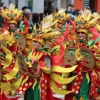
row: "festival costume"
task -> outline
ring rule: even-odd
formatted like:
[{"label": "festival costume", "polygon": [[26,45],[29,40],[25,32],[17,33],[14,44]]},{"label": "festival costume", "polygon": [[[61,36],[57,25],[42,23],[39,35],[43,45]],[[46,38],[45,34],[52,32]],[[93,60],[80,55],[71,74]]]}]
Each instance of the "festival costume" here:
[{"label": "festival costume", "polygon": [[[16,92],[15,92],[20,86],[22,82],[23,81],[24,81],[23,84],[29,79],[25,78],[27,79],[23,79],[26,77],[26,71],[27,73],[26,69],[28,68],[24,60],[24,58],[27,54],[27,51],[31,48],[31,44],[29,47],[29,43],[32,44],[26,35],[28,34],[28,33],[27,29],[28,25],[24,25],[24,27],[19,28],[21,29],[10,31],[9,29],[8,31],[8,26],[6,23],[6,26],[0,30],[1,31],[0,38],[0,45],[1,61],[2,63],[0,65],[1,71],[0,69],[1,73],[1,77],[2,75],[0,82],[1,93],[3,94],[4,93],[7,95],[9,95],[9,93],[13,95],[16,95]],[[6,8],[5,12],[4,10],[0,11],[0,14],[5,18],[6,22],[8,22],[9,24],[13,23],[11,24],[17,24],[17,20],[18,22],[22,17],[22,12],[20,11],[17,10],[19,9],[14,9],[14,5],[12,3],[7,10]],[[1,94],[1,100],[3,99]],[[21,74],[19,76],[19,73],[23,73]],[[24,28],[26,28],[25,32],[24,29]],[[8,91],[12,91],[12,93],[10,92]],[[24,68],[24,72],[23,70]]]},{"label": "festival costume", "polygon": [[[76,76],[69,78],[64,78],[61,76],[59,75],[72,72],[76,67],[77,66],[74,66],[70,68],[63,68],[62,64],[63,60],[63,53],[64,49],[63,45],[62,45],[63,38],[57,38],[59,37],[58,33],[60,32],[56,31],[56,32],[50,28],[48,28],[52,26],[56,27],[55,23],[59,21],[62,17],[58,14],[59,15],[59,19],[57,21],[51,20],[52,24],[50,24],[50,21],[48,27],[47,27],[45,26],[49,23],[46,23],[43,27],[40,27],[40,31],[38,30],[34,30],[37,31],[32,33],[34,34],[29,35],[28,32],[28,24],[26,20],[24,20],[25,22],[25,26],[21,26],[19,30],[9,32],[8,29],[8,27],[5,27],[6,30],[3,29],[1,30],[3,34],[1,34],[0,39],[1,40],[3,41],[5,38],[5,42],[2,42],[1,49],[2,54],[1,55],[1,68],[3,68],[3,73],[1,76],[5,77],[3,78],[5,79],[1,80],[1,88],[0,86],[2,93],[3,91],[7,91],[18,90],[16,91],[20,94],[23,94],[26,90],[26,93],[30,94],[30,92],[33,94],[27,98],[33,100],[33,98],[38,100],[39,98],[39,81],[40,83],[41,94],[41,99],[44,100],[51,100],[55,99],[53,97],[52,91],[55,93],[60,94],[64,94],[62,95],[68,94],[73,91],[67,91],[59,89],[59,88],[56,84],[56,83],[63,84],[63,85],[72,82],[72,81]],[[6,9],[6,10],[1,12],[3,16],[7,21],[5,21],[9,23],[16,24],[17,22],[15,20],[19,21],[18,20],[19,16],[21,19],[22,13],[20,12],[19,14],[17,9],[14,9],[14,5],[12,5],[11,4],[10,9]],[[33,51],[31,47],[32,41],[29,41],[33,39],[34,41],[38,41],[43,45],[44,45],[47,39],[50,44],[51,42],[52,46],[52,48],[48,49],[49,48],[43,48],[42,52]],[[50,70],[46,64],[44,62],[46,56],[50,55],[52,62],[51,66],[53,66]],[[60,51],[61,50],[59,54],[58,53],[52,54],[53,53],[58,49],[58,52],[60,47]],[[41,76],[40,75],[41,69],[42,71],[42,77],[39,77],[41,78],[37,80],[37,77]],[[38,63],[38,67],[37,64],[35,69],[34,61]],[[30,51],[28,58],[27,55],[29,50],[32,50],[31,53]],[[37,98],[36,98],[33,96],[37,94],[38,94]],[[18,76],[15,81],[15,77],[18,73]],[[50,38],[50,37],[54,37],[52,41]],[[27,57],[26,61],[25,62],[24,58]],[[44,84],[48,86],[44,88]],[[1,100],[2,100],[2,95],[0,95],[1,96]],[[52,98],[47,98],[50,96]],[[6,71],[9,69],[9,72]],[[33,35],[34,36],[36,37],[33,38]],[[35,78],[34,78],[32,77],[36,77],[36,80]],[[15,91],[14,94],[12,95],[15,95]],[[28,98],[31,97],[32,96],[32,98]],[[62,41],[58,41],[61,40],[62,40]],[[61,74],[56,74],[59,73]],[[42,32],[41,30],[42,28]],[[24,42],[24,46],[23,44]],[[6,53],[6,57],[5,55]],[[12,69],[11,67],[12,65]]]},{"label": "festival costume", "polygon": [[[73,91],[69,91],[61,90],[56,83],[60,84],[62,84],[60,85],[69,83],[77,76],[69,78],[68,77],[68,81],[66,77],[65,79],[60,75],[63,73],[68,73],[72,71],[77,67],[75,66],[74,66],[71,68],[64,68],[62,67],[64,50],[64,46],[62,45],[63,41],[63,38],[60,38],[60,35],[62,34],[59,34],[60,32],[52,28],[51,30],[51,26],[54,26],[56,21],[53,24],[53,19],[50,14],[50,16],[48,16],[47,20],[43,20],[42,24],[42,28],[40,25],[40,29],[36,30],[36,28],[33,29],[33,32],[30,37],[30,39],[32,35],[33,37],[33,41],[36,41],[43,45],[43,47],[36,50],[33,48],[29,54],[27,58],[28,58],[26,63],[32,68],[34,69],[35,68],[34,63],[37,63],[37,69],[35,73],[34,71],[33,78],[36,79],[35,82],[31,88],[25,92],[25,99],[36,100],[40,99],[38,98],[34,98],[34,96],[33,94],[33,98],[29,98],[32,94],[36,93],[37,90],[34,90],[34,89],[37,85],[37,83],[40,83],[40,88],[39,87],[36,89],[40,89],[40,95],[41,100],[55,100],[54,96],[53,98],[53,93],[62,94],[62,95],[67,94]],[[39,79],[34,78],[34,75],[41,73],[42,71],[42,76],[39,76]],[[33,92],[30,93],[30,92],[32,89],[33,88]],[[49,22],[48,18],[52,18],[51,19]],[[58,51],[60,51],[59,53],[55,53]],[[49,63],[50,65],[47,64]],[[39,93],[38,96],[39,98]],[[58,20],[57,21],[58,23]],[[61,74],[58,74],[59,73]]]},{"label": "festival costume", "polygon": [[[82,15],[77,16],[74,22],[72,20],[70,23],[66,28],[64,35],[67,41],[67,45],[65,53],[65,65],[69,66],[70,67],[72,65],[78,65],[76,69],[70,74],[71,76],[76,75],[78,75],[77,76],[71,85],[70,83],[68,89],[73,91],[73,93],[65,96],[65,100],[93,100],[91,99],[95,100],[98,95],[98,87],[100,87],[96,85],[98,80],[98,85],[99,83],[99,70],[97,70],[99,66],[96,64],[99,63],[99,58],[97,56],[99,53],[99,40],[100,42],[99,34],[96,28],[95,27],[98,21],[99,17],[93,17],[90,11],[84,10],[82,13]],[[82,32],[87,35],[86,39],[87,38],[86,40],[79,40],[78,34],[82,33]],[[69,55],[69,59],[68,57]]]}]

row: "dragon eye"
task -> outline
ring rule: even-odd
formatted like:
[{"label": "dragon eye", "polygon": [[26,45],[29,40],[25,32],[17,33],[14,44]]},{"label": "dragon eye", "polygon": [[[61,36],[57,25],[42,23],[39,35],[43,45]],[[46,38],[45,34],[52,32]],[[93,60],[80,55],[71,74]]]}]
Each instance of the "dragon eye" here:
[{"label": "dragon eye", "polygon": [[85,52],[84,57],[88,58],[90,56],[86,53]]},{"label": "dragon eye", "polygon": [[72,55],[76,54],[75,53],[75,52],[71,50],[70,53]]},{"label": "dragon eye", "polygon": [[15,35],[15,39],[19,39],[20,37],[20,35]]}]

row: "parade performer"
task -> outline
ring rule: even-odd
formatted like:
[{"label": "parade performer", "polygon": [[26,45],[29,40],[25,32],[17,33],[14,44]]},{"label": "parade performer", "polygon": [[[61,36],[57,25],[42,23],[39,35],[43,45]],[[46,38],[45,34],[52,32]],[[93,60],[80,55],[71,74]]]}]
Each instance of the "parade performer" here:
[{"label": "parade performer", "polygon": [[[43,22],[46,23],[41,25],[43,25],[41,29],[41,26],[40,29],[36,30],[35,29],[31,35],[33,38],[33,48],[29,53],[26,63],[34,70],[36,70],[32,72],[35,73],[32,75],[30,75],[31,73],[31,72],[28,72],[31,77],[32,76],[35,81],[31,87],[27,90],[25,92],[25,100],[39,100],[41,97],[41,100],[54,100],[53,93],[53,92],[58,94],[62,94],[62,95],[70,93],[71,91],[62,90],[58,87],[56,83],[62,84],[66,84],[72,82],[72,81],[76,76],[69,78],[66,77],[65,79],[60,75],[63,73],[69,73],[75,69],[76,67],[77,66],[72,66],[72,68],[63,68],[63,57],[64,51],[63,40],[64,38],[62,37],[60,32],[52,28],[51,27],[56,23],[54,23],[51,21],[52,19],[49,21],[47,17],[47,21]],[[40,95],[39,92],[39,83],[40,85]],[[37,98],[35,95],[37,91]],[[40,74],[38,73],[42,73],[42,77]],[[38,74],[39,74],[37,78],[36,75]],[[50,15],[49,17],[51,17]],[[60,53],[57,53],[58,52]],[[61,74],[58,74],[59,73]]]},{"label": "parade performer", "polygon": [[[14,4],[10,4],[7,10],[1,10],[0,13],[5,19],[5,27],[0,30],[0,49],[1,57],[0,62],[2,62],[0,66],[0,71],[1,75],[0,82],[1,93],[3,94],[4,92],[6,95],[10,92],[8,91],[13,91],[9,94],[14,95],[16,95],[16,91],[20,86],[23,80],[25,82],[29,79],[26,77],[27,68],[28,68],[25,63],[24,58],[26,55],[27,57],[27,52],[30,48],[31,50],[31,44],[33,44],[29,42],[31,42],[30,39],[27,38],[26,34],[28,34],[28,25],[24,25],[24,27],[17,28],[17,23],[22,17],[22,11],[20,11],[17,9],[15,9],[15,5]],[[19,72],[23,73],[19,75]],[[25,22],[26,24],[28,23],[26,22]],[[26,30],[23,29],[26,28]],[[25,77],[27,78],[25,79],[24,79]],[[0,99],[2,100],[4,98]],[[2,98],[2,95],[1,96]]]},{"label": "parade performer", "polygon": [[97,80],[99,83],[99,69],[98,71],[99,65],[98,67],[99,62],[99,58],[97,56],[99,53],[99,45],[98,45],[100,40],[98,31],[97,30],[95,27],[98,21],[99,17],[93,17],[90,11],[86,10],[85,10],[81,13],[83,14],[76,17],[74,23],[72,20],[70,23],[66,28],[64,35],[67,41],[67,45],[65,53],[65,65],[69,66],[69,67],[73,65],[78,65],[78,67],[70,74],[71,76],[76,75],[78,75],[77,76],[71,85],[70,83],[67,89],[72,91],[74,92],[70,94],[65,96],[65,100],[95,100],[98,95],[98,87],[96,86]]}]

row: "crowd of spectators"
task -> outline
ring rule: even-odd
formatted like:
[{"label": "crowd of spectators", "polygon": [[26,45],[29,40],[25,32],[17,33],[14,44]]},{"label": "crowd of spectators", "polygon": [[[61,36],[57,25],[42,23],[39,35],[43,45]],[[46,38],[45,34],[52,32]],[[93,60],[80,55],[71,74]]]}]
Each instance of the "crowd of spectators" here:
[{"label": "crowd of spectators", "polygon": [[[41,21],[43,20],[44,16],[57,12],[61,9],[57,7],[58,8],[54,9],[54,5],[53,1],[48,1],[48,5],[46,8],[44,5],[44,13],[39,13],[35,12],[37,13],[32,13],[28,7],[26,6],[22,7],[23,14],[26,18],[30,27],[30,30],[28,31],[32,32],[32,30],[35,24],[36,24],[36,28],[38,29]],[[73,4],[69,4],[67,10],[64,12],[71,14],[72,19],[74,20],[74,18],[80,14],[81,14],[81,10],[79,9],[74,10],[74,5]],[[0,15],[0,27],[4,27],[4,20]],[[3,6],[3,3],[0,3],[0,10],[5,9],[7,8]],[[94,10],[93,8],[92,13],[96,12],[95,8]],[[22,18],[21,23],[18,24],[23,24],[23,20]],[[86,9],[91,9],[88,7],[86,7]]]}]

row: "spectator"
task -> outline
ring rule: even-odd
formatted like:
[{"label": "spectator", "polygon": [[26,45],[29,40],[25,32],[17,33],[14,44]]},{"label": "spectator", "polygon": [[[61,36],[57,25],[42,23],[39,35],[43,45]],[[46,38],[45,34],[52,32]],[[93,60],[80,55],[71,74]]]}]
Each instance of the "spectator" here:
[{"label": "spectator", "polygon": [[80,14],[80,10],[78,9],[74,11],[73,14],[73,15],[78,16]]},{"label": "spectator", "polygon": [[29,20],[31,13],[32,12],[28,9],[25,9],[23,13],[27,20]]},{"label": "spectator", "polygon": [[73,12],[74,12],[74,5],[73,4],[69,4],[68,7],[68,11],[71,15],[73,21],[74,20],[75,16]]},{"label": "spectator", "polygon": [[50,14],[52,14],[54,11],[54,5],[53,1],[48,1],[47,13]]},{"label": "spectator", "polygon": [[36,23],[36,27],[38,30],[40,23],[40,14],[36,13],[33,13],[33,24],[35,25]]},{"label": "spectator", "polygon": [[42,13],[40,13],[40,22],[43,20],[44,14]]},{"label": "spectator", "polygon": [[26,9],[30,9],[26,6],[22,7],[23,14],[24,13]]},{"label": "spectator", "polygon": [[5,11],[7,8],[6,6],[3,7]]},{"label": "spectator", "polygon": [[74,5],[73,4],[69,4],[68,7],[68,9],[69,13],[73,15],[74,9]]},{"label": "spectator", "polygon": [[34,27],[33,20],[33,16],[32,13],[29,17],[28,22],[30,26],[29,31],[31,33],[32,33],[33,25]]},{"label": "spectator", "polygon": [[44,15],[47,15],[47,8],[48,7],[44,6]]},{"label": "spectator", "polygon": [[60,9],[58,6],[56,9],[56,11],[57,13]]},{"label": "spectator", "polygon": [[86,6],[85,9],[90,10],[90,7],[88,6]]},{"label": "spectator", "polygon": [[96,12],[98,12],[94,9],[91,10],[92,14]]},{"label": "spectator", "polygon": [[[4,26],[4,19],[0,14],[0,28],[3,28]],[[4,10],[3,5],[5,3],[0,2],[0,10]]]},{"label": "spectator", "polygon": [[[23,6],[25,7],[22,7],[22,9],[24,17],[26,17],[27,20],[30,27],[29,29],[29,33],[33,32],[32,31],[33,26],[32,17],[33,17],[31,12],[29,8],[27,6]],[[21,24],[25,24],[24,23],[22,18]]]}]

